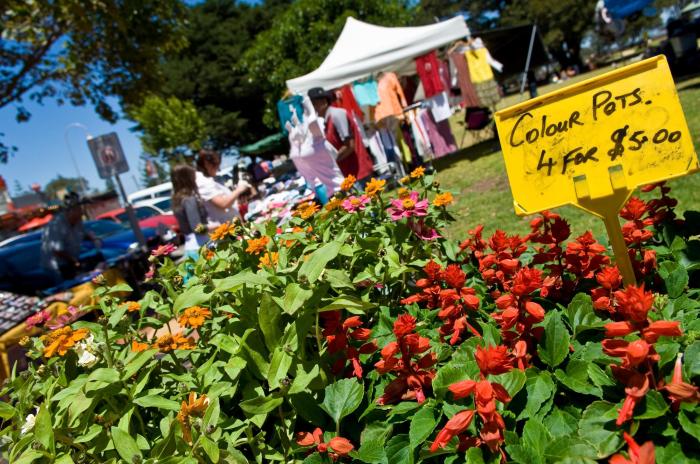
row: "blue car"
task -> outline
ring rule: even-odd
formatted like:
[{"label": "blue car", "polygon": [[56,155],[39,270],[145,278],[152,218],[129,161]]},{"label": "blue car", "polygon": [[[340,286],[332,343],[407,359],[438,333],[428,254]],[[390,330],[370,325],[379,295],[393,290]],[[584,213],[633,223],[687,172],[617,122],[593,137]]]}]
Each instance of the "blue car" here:
[{"label": "blue car", "polygon": [[[41,252],[41,230],[23,235],[15,240],[8,246],[0,248],[0,290],[24,294],[49,293],[69,288],[89,279],[89,274],[64,282],[56,288],[51,288],[54,283],[50,275],[39,265]],[[107,220],[95,220],[84,222],[85,230],[93,233],[101,242],[101,249],[97,250],[93,242],[89,241],[83,242],[80,258],[81,263],[91,267],[84,271],[89,271],[103,261],[109,266],[114,266],[120,261],[129,259],[141,252],[134,234],[129,227]],[[160,240],[158,230],[151,228],[143,228],[143,233],[150,247],[156,246]]]}]

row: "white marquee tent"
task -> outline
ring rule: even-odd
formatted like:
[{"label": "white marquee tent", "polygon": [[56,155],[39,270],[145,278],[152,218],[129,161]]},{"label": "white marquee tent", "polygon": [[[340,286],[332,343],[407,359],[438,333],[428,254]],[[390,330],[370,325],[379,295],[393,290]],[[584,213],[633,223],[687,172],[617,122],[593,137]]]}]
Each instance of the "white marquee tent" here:
[{"label": "white marquee tent", "polygon": [[287,81],[287,86],[292,93],[302,94],[315,87],[327,89],[336,88],[380,71],[398,70],[407,66],[414,58],[469,35],[469,30],[463,18],[457,17],[431,25],[416,27],[384,27],[366,23],[349,16],[339,38],[322,64],[315,70],[308,74]]}]

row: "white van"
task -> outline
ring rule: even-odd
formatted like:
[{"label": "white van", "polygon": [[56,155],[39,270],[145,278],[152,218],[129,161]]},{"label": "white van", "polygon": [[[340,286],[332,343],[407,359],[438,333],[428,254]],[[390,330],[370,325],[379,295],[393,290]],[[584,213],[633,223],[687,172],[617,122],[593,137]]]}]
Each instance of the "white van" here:
[{"label": "white van", "polygon": [[171,182],[165,182],[167,183],[160,184],[156,186],[147,188],[127,195],[128,201],[132,204],[140,201],[166,197],[167,198],[171,197],[172,191],[172,186]]}]

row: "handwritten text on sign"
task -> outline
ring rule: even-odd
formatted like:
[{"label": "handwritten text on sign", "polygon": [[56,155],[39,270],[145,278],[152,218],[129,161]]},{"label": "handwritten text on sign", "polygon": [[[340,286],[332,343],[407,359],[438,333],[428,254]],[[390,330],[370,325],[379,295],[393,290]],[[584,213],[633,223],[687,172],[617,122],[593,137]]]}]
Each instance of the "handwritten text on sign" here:
[{"label": "handwritten text on sign", "polygon": [[578,203],[573,179],[584,177],[591,197],[603,197],[612,193],[609,168],[621,165],[627,189],[632,190],[638,186],[686,174],[698,168],[698,161],[665,57],[655,57],[611,72],[498,112],[496,121],[517,213],[528,214],[563,205]]}]

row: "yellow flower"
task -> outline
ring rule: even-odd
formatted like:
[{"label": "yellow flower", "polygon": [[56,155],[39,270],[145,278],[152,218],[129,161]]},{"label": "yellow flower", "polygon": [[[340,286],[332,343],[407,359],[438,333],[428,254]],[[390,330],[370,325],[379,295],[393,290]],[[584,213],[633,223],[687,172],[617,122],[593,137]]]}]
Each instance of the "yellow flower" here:
[{"label": "yellow flower", "polygon": [[334,196],[328,202],[325,206],[325,210],[328,212],[332,211],[339,208],[342,204],[343,200],[339,198]]},{"label": "yellow flower", "polygon": [[410,173],[410,178],[417,179],[423,177],[425,173],[425,168],[421,166],[420,166],[416,168]]},{"label": "yellow flower", "polygon": [[260,259],[258,266],[259,268],[268,267],[273,268],[277,266],[278,260],[278,252],[266,252]]},{"label": "yellow flower", "polygon": [[399,187],[397,194],[398,194],[398,198],[401,199],[409,197],[410,193],[411,192],[407,189],[402,187],[400,189]]},{"label": "yellow flower", "polygon": [[255,239],[251,239],[247,241],[247,245],[246,252],[257,255],[264,251],[269,241],[269,237],[265,236]]},{"label": "yellow flower", "polygon": [[399,183],[404,184],[406,184],[410,182],[410,177],[408,176],[404,176],[406,177],[402,177],[399,181]]},{"label": "yellow flower", "polygon": [[206,410],[209,404],[209,400],[206,395],[203,394],[198,398],[196,393],[190,392],[188,397],[188,401],[182,401],[181,408],[177,415],[177,420],[181,423],[183,431],[183,437],[188,444],[192,444],[190,417],[203,417]]},{"label": "yellow flower", "polygon": [[433,205],[437,207],[442,207],[450,205],[453,201],[454,200],[453,195],[449,192],[446,192],[439,194],[435,197],[433,201]]},{"label": "yellow flower", "polygon": [[59,356],[64,356],[68,350],[74,346],[79,341],[87,337],[89,333],[88,329],[83,328],[75,330],[68,326],[65,326],[40,337],[44,345],[43,353],[44,357],[49,358],[53,357],[57,352]]},{"label": "yellow flower", "polygon": [[318,204],[312,201],[307,201],[298,205],[296,209],[294,214],[302,218],[303,219],[307,219],[314,215],[320,208]]},{"label": "yellow flower", "polygon": [[184,310],[178,320],[179,324],[183,326],[189,326],[193,328],[197,328],[202,326],[205,320],[210,318],[213,315],[209,309],[198,306],[193,306]]},{"label": "yellow flower", "polygon": [[365,194],[369,197],[373,197],[380,192],[383,191],[386,181],[373,178],[365,185]]},{"label": "yellow flower", "polygon": [[189,350],[194,349],[195,345],[194,340],[190,337],[184,337],[181,332],[174,334],[164,334],[157,339],[153,347],[164,353],[176,350]]},{"label": "yellow flower", "polygon": [[125,304],[127,308],[127,312],[136,312],[140,311],[141,307],[141,306],[139,302],[131,301],[127,301]]},{"label": "yellow flower", "polygon": [[224,238],[229,235],[234,235],[235,231],[235,225],[232,223],[224,223],[219,226],[210,234],[210,238],[213,242]]},{"label": "yellow flower", "polygon": [[355,176],[351,175],[348,175],[343,181],[340,186],[340,190],[345,192],[350,190],[354,185],[357,180]]},{"label": "yellow flower", "polygon": [[132,340],[131,347],[131,351],[135,353],[136,353],[147,350],[150,346],[146,343],[142,343],[135,340]]}]

